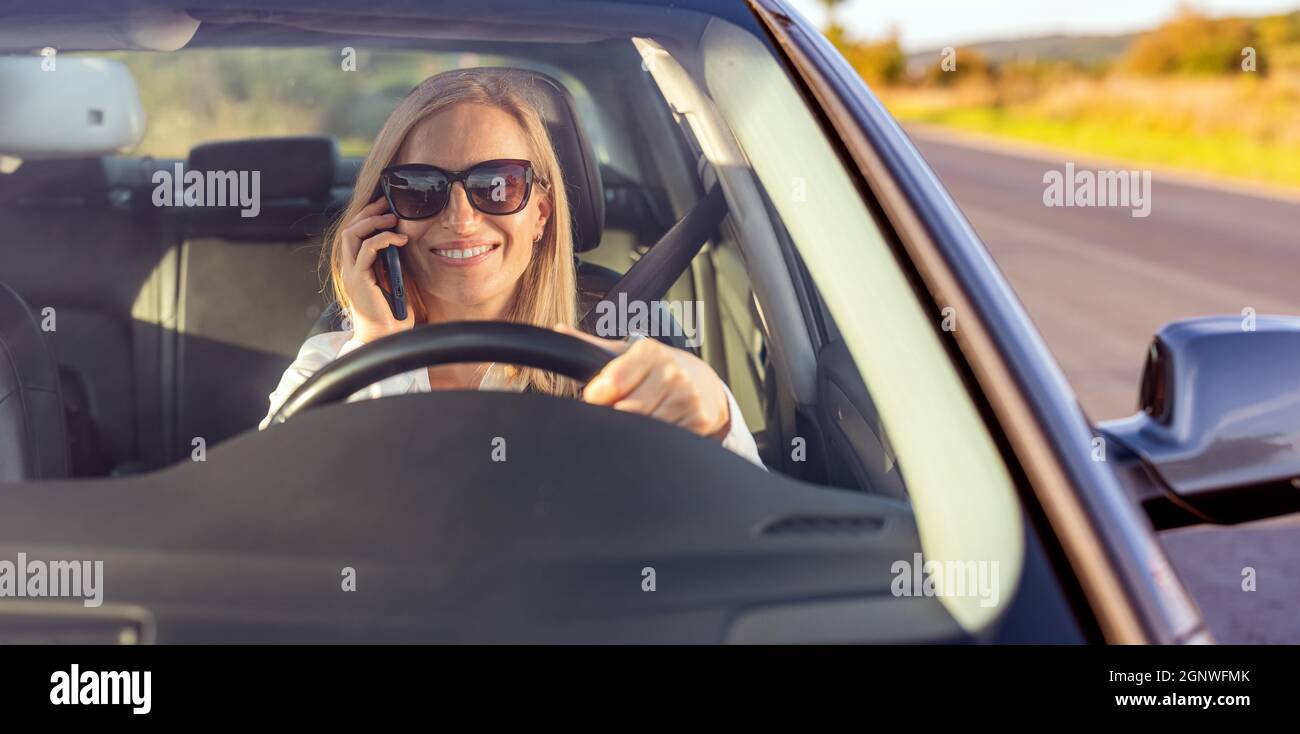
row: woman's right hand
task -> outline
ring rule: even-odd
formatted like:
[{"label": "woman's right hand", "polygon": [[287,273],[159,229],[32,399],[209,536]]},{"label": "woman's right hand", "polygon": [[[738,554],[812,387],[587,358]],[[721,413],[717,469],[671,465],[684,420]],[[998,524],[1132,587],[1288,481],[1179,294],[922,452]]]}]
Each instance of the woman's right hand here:
[{"label": "woman's right hand", "polygon": [[407,235],[382,230],[396,226],[399,219],[389,211],[387,200],[381,197],[366,206],[341,229],[343,252],[343,287],[352,306],[349,315],[353,325],[354,338],[367,343],[381,337],[411,329],[415,325],[412,309],[408,308],[406,320],[399,321],[394,318],[383,292],[380,288],[374,267],[379,251],[390,246],[403,247],[407,241]]}]

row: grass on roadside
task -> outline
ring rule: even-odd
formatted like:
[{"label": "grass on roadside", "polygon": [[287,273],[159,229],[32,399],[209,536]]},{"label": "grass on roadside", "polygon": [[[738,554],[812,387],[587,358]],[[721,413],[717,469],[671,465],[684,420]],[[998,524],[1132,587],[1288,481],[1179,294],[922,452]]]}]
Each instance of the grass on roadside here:
[{"label": "grass on roadside", "polygon": [[1250,181],[1300,188],[1300,100],[1291,87],[1275,88],[1261,85],[1166,83],[1146,86],[1128,81],[1072,85],[1024,102],[1000,106],[993,101],[994,93],[955,93],[947,96],[903,90],[884,90],[880,97],[899,119],[1043,144],[1088,154],[1153,165],[1173,167]]}]

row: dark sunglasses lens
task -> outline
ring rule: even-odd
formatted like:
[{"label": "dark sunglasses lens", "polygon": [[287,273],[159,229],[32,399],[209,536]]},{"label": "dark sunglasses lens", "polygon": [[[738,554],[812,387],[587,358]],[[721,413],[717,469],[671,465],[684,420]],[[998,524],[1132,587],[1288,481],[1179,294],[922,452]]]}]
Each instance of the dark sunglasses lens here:
[{"label": "dark sunglasses lens", "polygon": [[450,189],[446,178],[442,173],[433,171],[390,171],[385,177],[393,207],[400,217],[414,219],[427,218],[440,212],[447,205]]},{"label": "dark sunglasses lens", "polygon": [[529,186],[526,166],[518,163],[491,163],[478,166],[471,170],[465,183],[467,191],[478,209],[488,214],[511,214],[521,209],[525,201]]}]

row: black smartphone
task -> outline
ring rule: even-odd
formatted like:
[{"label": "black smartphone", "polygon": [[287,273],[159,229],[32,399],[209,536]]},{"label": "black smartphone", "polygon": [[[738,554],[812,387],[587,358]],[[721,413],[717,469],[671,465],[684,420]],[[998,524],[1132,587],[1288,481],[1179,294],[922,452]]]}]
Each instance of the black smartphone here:
[{"label": "black smartphone", "polygon": [[407,300],[404,286],[399,247],[391,245],[379,251],[374,265],[377,280],[388,304],[393,317],[399,321],[405,320],[408,311]]},{"label": "black smartphone", "polygon": [[[379,252],[374,265],[374,269],[378,283],[390,308],[393,317],[399,321],[405,320],[408,309],[400,257],[400,248],[391,245]],[[372,195],[372,200],[385,197],[382,187],[377,184]],[[385,232],[396,232],[396,227],[379,230]]]}]

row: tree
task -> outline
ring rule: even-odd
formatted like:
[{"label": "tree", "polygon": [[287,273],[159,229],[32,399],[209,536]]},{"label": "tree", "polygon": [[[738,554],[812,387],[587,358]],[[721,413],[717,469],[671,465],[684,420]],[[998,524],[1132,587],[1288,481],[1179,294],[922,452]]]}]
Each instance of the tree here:
[{"label": "tree", "polygon": [[892,30],[886,38],[880,41],[866,41],[852,38],[837,17],[837,9],[848,0],[819,0],[827,13],[827,23],[823,33],[839,51],[864,80],[873,85],[897,84],[902,81],[906,71],[906,59],[902,51],[896,30]]},{"label": "tree", "polygon": [[1250,22],[1240,18],[1213,19],[1187,6],[1182,6],[1175,18],[1136,39],[1121,63],[1121,68],[1131,73],[1147,75],[1172,74],[1221,74],[1239,71],[1243,47],[1253,45],[1254,30]]},{"label": "tree", "polygon": [[925,70],[925,79],[928,84],[939,86],[950,86],[973,82],[989,82],[994,74],[989,60],[974,47],[960,47],[953,50],[955,57],[950,69],[945,70],[942,57],[936,57]]},{"label": "tree", "polygon": [[906,58],[902,51],[897,35],[893,35],[881,41],[873,42],[850,42],[840,49],[848,62],[870,85],[890,85],[902,82],[906,71]]}]

